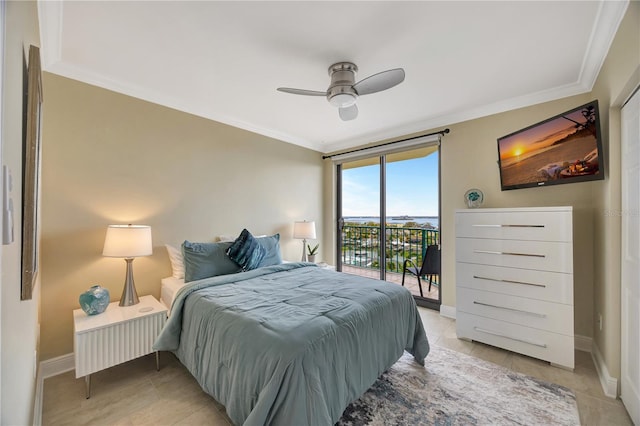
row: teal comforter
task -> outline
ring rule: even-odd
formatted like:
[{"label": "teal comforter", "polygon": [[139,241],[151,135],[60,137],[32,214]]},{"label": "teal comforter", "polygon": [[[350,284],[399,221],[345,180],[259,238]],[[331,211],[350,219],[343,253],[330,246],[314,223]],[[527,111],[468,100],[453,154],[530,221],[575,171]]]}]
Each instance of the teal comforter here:
[{"label": "teal comforter", "polygon": [[398,285],[323,269],[304,263],[288,263],[230,275],[214,277],[187,284],[176,297],[169,320],[154,345],[154,350],[172,350],[206,391],[226,407],[226,412],[236,425],[333,425],[340,417],[348,404],[362,395],[382,373],[398,360],[406,348],[421,365],[429,351],[429,344],[413,298],[409,291]]}]

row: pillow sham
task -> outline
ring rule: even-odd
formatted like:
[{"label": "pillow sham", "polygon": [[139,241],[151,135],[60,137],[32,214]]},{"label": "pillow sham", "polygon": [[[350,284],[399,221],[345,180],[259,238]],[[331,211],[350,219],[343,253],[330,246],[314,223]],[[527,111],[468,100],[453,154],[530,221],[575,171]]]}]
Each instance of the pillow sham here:
[{"label": "pillow sham", "polygon": [[208,243],[197,243],[185,241],[182,246],[185,270],[184,281],[188,282],[219,275],[233,274],[241,271],[240,267],[228,257],[226,253],[232,243],[228,242]]},{"label": "pillow sham", "polygon": [[251,233],[246,229],[243,230],[236,240],[230,245],[226,252],[230,259],[239,265],[243,271],[246,271],[258,268],[266,253],[265,249]]},{"label": "pillow sham", "polygon": [[269,266],[273,265],[282,264],[282,259],[281,252],[279,244],[280,234],[278,233],[272,236],[255,237],[258,242],[265,250],[265,255],[261,262],[260,261],[259,267]]},{"label": "pillow sham", "polygon": [[[235,236],[223,234],[218,236],[218,240],[221,242],[233,242],[237,239],[236,238]],[[254,237],[259,239],[260,238],[266,237],[266,235],[254,235]]]},{"label": "pillow sham", "polygon": [[172,269],[172,276],[177,279],[184,279],[185,275],[185,269],[182,251],[175,247],[168,244],[165,244],[169,257]]}]

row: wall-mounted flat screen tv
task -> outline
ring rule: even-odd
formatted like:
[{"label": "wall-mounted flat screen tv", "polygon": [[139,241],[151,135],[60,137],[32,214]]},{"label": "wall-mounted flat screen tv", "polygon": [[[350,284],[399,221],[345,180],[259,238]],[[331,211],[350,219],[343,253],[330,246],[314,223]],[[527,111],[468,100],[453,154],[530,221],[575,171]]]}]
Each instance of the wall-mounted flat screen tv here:
[{"label": "wall-mounted flat screen tv", "polygon": [[499,166],[502,190],[553,185],[604,179],[604,162],[602,158],[602,143],[599,118],[598,101],[594,101],[505,136],[498,139]]}]

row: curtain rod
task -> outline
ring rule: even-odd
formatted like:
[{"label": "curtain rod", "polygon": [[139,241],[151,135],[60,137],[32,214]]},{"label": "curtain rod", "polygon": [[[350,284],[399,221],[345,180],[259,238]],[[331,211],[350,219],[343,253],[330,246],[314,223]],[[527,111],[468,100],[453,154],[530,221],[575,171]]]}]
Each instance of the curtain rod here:
[{"label": "curtain rod", "polygon": [[340,155],[348,154],[365,150],[390,145],[397,143],[408,141],[429,136],[438,135],[444,136],[444,135],[449,133],[450,129],[446,128],[444,130],[436,132],[421,135],[394,141],[366,147],[340,153],[328,155],[323,155],[321,159],[328,159]]}]

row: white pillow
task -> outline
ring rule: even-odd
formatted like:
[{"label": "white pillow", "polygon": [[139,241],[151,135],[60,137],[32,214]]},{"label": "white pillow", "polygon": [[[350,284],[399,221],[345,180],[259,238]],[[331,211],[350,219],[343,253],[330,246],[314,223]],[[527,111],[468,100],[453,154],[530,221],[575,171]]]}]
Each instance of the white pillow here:
[{"label": "white pillow", "polygon": [[166,243],[165,245],[167,249],[173,271],[172,276],[177,279],[184,279],[185,275],[185,271],[183,255],[181,250]]},{"label": "white pillow", "polygon": [[[218,240],[221,242],[233,242],[236,240],[237,236],[227,235],[223,234],[218,236]],[[254,235],[255,238],[262,238],[268,236],[266,235]]]}]

